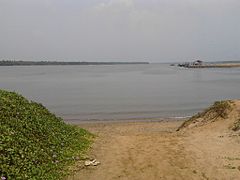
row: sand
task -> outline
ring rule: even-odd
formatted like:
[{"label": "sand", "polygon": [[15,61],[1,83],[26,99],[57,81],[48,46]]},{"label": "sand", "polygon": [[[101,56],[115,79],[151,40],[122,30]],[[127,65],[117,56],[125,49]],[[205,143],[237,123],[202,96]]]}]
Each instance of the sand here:
[{"label": "sand", "polygon": [[240,67],[240,63],[223,63],[221,64],[210,64],[196,65],[191,65],[186,68],[238,68]]},{"label": "sand", "polygon": [[240,179],[240,136],[232,133],[224,129],[218,128],[213,124],[205,128],[199,128],[187,131],[175,132],[183,121],[176,121],[146,122],[113,122],[91,123],[81,124],[80,126],[87,129],[98,136],[89,154],[89,157],[95,158],[102,163],[96,167],[83,167],[83,162],[79,162],[77,171],[73,176],[66,178],[69,180],[108,180],[112,179],[141,180],[170,179],[168,180],[181,179],[187,180],[196,179],[227,179],[236,180]]}]

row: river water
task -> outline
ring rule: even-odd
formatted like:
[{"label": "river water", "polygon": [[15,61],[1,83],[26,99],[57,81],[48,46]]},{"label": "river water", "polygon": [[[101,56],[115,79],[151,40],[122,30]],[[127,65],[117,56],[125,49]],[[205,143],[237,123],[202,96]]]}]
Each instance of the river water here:
[{"label": "river water", "polygon": [[66,121],[97,120],[139,119],[153,118],[177,117],[175,118],[190,116],[197,112],[202,110],[217,100],[230,99],[236,99],[240,98],[240,68],[204,69],[187,69],[171,66],[168,64],[147,64],[145,65],[120,65],[76,66],[22,66],[0,67],[0,88],[18,92],[30,99],[41,103],[59,116],[63,117]]}]

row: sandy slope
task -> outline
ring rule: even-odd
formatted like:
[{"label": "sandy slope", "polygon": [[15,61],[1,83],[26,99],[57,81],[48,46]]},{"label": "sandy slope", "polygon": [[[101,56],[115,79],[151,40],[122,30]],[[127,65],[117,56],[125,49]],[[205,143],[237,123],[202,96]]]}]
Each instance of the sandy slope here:
[{"label": "sandy slope", "polygon": [[75,176],[69,177],[68,180],[76,180],[80,179],[87,180],[93,180],[124,179],[137,180],[146,179],[150,180],[154,179],[182,179],[186,180],[197,179],[224,179],[240,180],[240,138],[239,134],[235,134],[227,128],[232,121],[219,120],[201,127],[194,128],[184,131],[176,132],[176,130],[182,122],[178,121],[158,122],[147,122],[131,123],[127,122],[117,123],[102,123],[86,124],[80,125],[98,135],[90,156],[98,159],[102,163],[97,167],[90,167],[79,169]]}]

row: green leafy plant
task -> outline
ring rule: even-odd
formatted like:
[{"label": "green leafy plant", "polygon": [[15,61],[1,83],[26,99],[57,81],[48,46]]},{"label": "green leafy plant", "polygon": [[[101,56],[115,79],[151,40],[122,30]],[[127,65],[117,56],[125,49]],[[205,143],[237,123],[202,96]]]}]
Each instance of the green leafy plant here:
[{"label": "green leafy plant", "polygon": [[82,156],[90,146],[93,136],[85,130],[71,125],[65,124],[63,120],[57,117],[46,109],[43,105],[29,101],[17,93],[0,90],[0,168],[0,176],[10,179],[61,179],[65,171],[67,165]]}]

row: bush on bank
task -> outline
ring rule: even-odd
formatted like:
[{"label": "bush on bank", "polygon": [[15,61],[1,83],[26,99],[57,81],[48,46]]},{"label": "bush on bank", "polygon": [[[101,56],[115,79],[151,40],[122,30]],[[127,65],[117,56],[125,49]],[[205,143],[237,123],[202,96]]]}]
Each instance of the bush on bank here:
[{"label": "bush on bank", "polygon": [[71,125],[65,124],[62,119],[57,117],[46,109],[43,105],[30,101],[29,101],[17,93],[0,90],[0,177],[6,177],[9,179],[61,179],[68,164],[81,157],[89,147],[91,143],[92,135],[85,130]]}]

